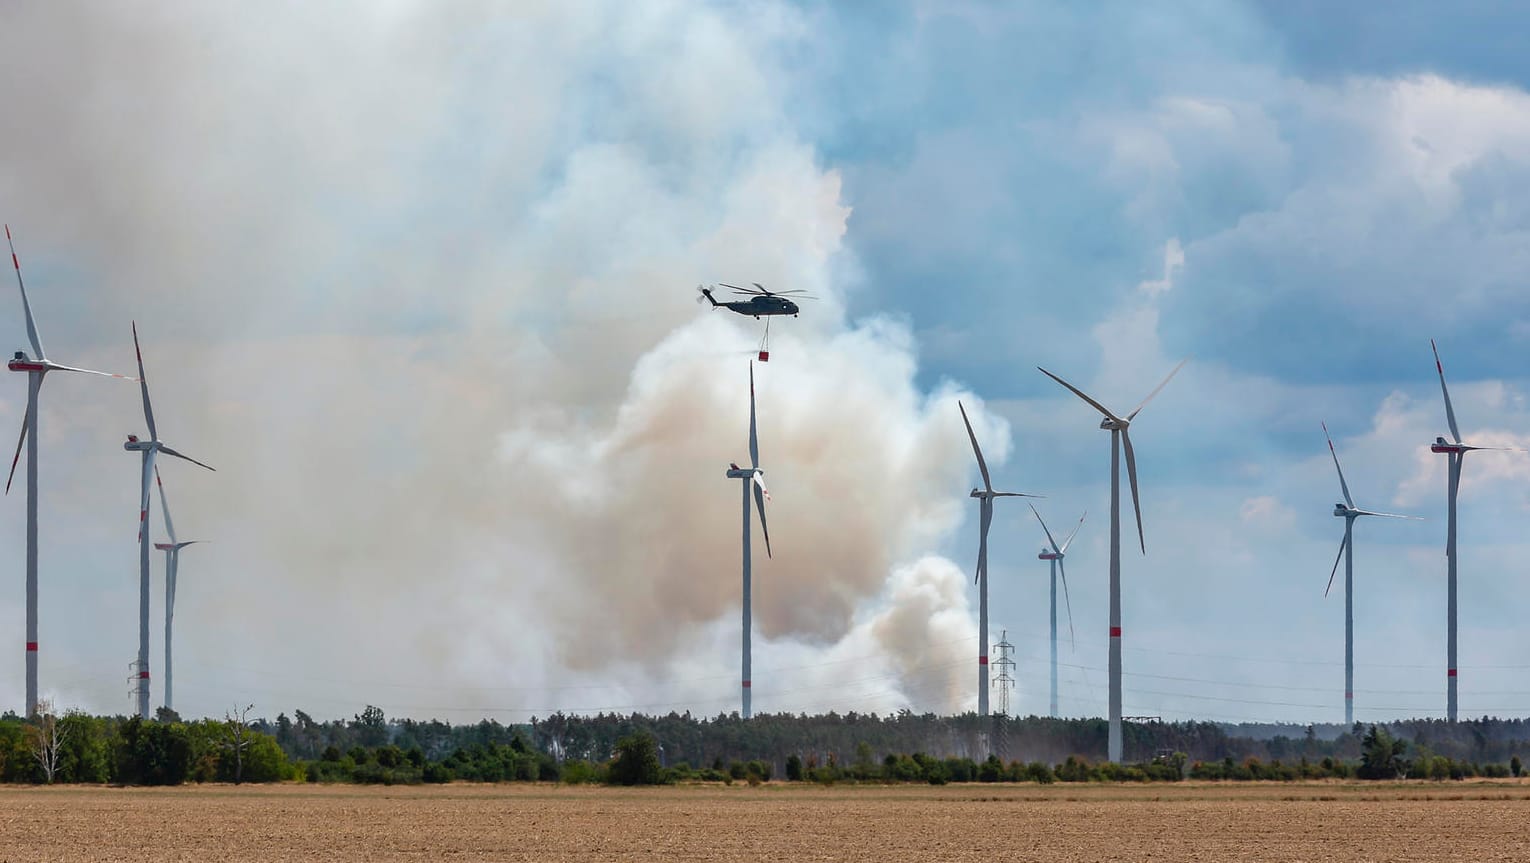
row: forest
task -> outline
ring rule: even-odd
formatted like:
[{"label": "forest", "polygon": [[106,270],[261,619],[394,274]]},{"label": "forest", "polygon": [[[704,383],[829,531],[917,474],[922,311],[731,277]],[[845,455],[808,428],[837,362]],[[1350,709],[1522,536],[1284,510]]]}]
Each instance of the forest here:
[{"label": "forest", "polygon": [[156,719],[44,714],[28,722],[10,712],[0,717],[0,781],[138,784],[298,781],[379,783],[536,781],[589,782],[668,781],[1039,781],[1289,780],[1307,778],[1455,778],[1520,775],[1520,753],[1530,751],[1530,727],[1521,719],[1409,720],[1370,726],[1230,726],[1209,722],[1127,722],[1125,765],[1104,763],[1105,720],[918,714],[762,714],[745,721],[737,715],[554,714],[519,726],[489,720],[463,725],[389,717],[372,705],[350,719],[316,720],[301,709],[269,719],[237,715],[190,721],[162,709]]}]

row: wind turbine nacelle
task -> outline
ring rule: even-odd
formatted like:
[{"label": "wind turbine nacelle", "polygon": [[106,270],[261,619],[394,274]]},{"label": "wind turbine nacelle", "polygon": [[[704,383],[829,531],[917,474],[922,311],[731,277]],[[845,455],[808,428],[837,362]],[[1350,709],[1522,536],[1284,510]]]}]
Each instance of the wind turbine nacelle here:
[{"label": "wind turbine nacelle", "polygon": [[33,361],[28,358],[24,351],[17,350],[14,354],[13,359],[8,362],[8,367],[11,371],[24,372],[40,372],[47,371],[47,366],[42,363]]},{"label": "wind turbine nacelle", "polygon": [[1335,503],[1333,515],[1336,517],[1347,517],[1349,514],[1349,509],[1344,503]]},{"label": "wind turbine nacelle", "polygon": [[123,448],[128,451],[146,451],[153,448],[153,442],[140,440],[137,435],[129,434]]},{"label": "wind turbine nacelle", "polygon": [[981,498],[985,496],[985,490],[977,488],[973,488],[970,493],[969,496],[973,498]]},{"label": "wind turbine nacelle", "polygon": [[1448,442],[1442,437],[1437,437],[1435,442],[1430,448],[1432,452],[1439,454],[1444,454],[1461,453],[1465,451],[1465,447],[1458,444],[1452,444]]},{"label": "wind turbine nacelle", "polygon": [[[744,469],[733,466],[726,472],[726,476],[731,479],[751,479],[755,474],[757,469]],[[758,471],[760,474],[764,471]]]},{"label": "wind turbine nacelle", "polygon": [[1045,549],[1044,549],[1038,554],[1038,558],[1042,560],[1058,560],[1062,559],[1063,555],[1055,553]]},{"label": "wind turbine nacelle", "polygon": [[1108,430],[1113,431],[1126,428],[1127,423],[1123,422],[1111,417],[1106,417],[1101,420],[1099,427],[1103,430]]}]

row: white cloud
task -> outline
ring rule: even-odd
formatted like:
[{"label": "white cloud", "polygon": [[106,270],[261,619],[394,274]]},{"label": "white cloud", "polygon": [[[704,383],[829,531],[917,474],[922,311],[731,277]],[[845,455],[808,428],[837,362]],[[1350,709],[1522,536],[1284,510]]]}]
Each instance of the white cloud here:
[{"label": "white cloud", "polygon": [[1165,243],[1163,258],[1163,270],[1160,278],[1141,282],[1138,286],[1139,291],[1151,297],[1167,292],[1173,288],[1175,277],[1185,264],[1185,254],[1178,238],[1173,237]]}]

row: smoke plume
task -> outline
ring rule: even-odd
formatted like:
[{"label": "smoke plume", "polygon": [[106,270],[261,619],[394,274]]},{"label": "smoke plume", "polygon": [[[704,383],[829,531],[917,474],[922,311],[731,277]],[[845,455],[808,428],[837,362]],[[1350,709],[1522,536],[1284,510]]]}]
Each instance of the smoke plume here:
[{"label": "smoke plume", "polygon": [[[62,3],[12,9],[0,34],[7,148],[0,186],[50,357],[94,367],[130,369],[129,318],[138,319],[162,438],[220,472],[163,466],[181,538],[211,540],[183,554],[177,613],[177,707],[189,715],[216,714],[231,699],[336,716],[375,702],[391,713],[516,719],[553,709],[733,709],[737,699],[740,489],[722,475],[730,461],[747,462],[748,364],[764,324],[691,304],[696,282],[745,280],[813,292],[801,318],[773,322],[770,363],[754,365],[773,557],[755,535],[756,709],[957,709],[970,706],[969,662],[976,643],[963,573],[934,553],[962,518],[970,460],[950,384],[927,393],[915,385],[916,344],[897,321],[845,319],[845,290],[866,290],[842,241],[852,216],[835,171],[793,132],[791,62],[813,29],[805,13],[767,3],[732,10],[676,2],[544,4],[263,4],[259,10],[144,3],[129,9]],[[136,644],[136,460],[120,452],[121,434],[143,426],[135,387],[53,376],[43,398],[43,686],[68,707],[123,711],[122,671]],[[964,395],[992,465],[1006,457],[1008,427]],[[24,496],[5,501],[0,557],[20,568]],[[0,697],[20,702],[20,656],[0,664]],[[17,385],[5,392],[0,423],[19,426],[25,398]],[[20,592],[0,598],[0,616],[21,627]],[[6,320],[21,345],[20,303],[11,298]]]}]

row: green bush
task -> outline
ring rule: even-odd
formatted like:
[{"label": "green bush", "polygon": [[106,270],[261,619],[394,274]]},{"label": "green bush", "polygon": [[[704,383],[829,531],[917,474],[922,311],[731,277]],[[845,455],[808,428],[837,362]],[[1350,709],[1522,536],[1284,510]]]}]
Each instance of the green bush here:
[{"label": "green bush", "polygon": [[645,732],[638,732],[622,738],[616,743],[616,754],[608,770],[608,783],[628,786],[639,785],[658,785],[662,780],[660,763],[657,754],[657,743],[653,736]]},{"label": "green bush", "polygon": [[1028,781],[1035,782],[1042,784],[1052,784],[1057,778],[1051,767],[1041,762],[1032,762],[1025,766],[1024,778]]},{"label": "green bush", "polygon": [[185,724],[146,722],[135,716],[120,724],[114,755],[114,780],[122,784],[137,785],[180,785],[187,779],[192,761],[191,737]]},{"label": "green bush", "polygon": [[785,777],[787,781],[796,782],[802,781],[804,769],[802,760],[797,754],[793,753],[786,758],[785,767]]},{"label": "green bush", "polygon": [[584,760],[564,761],[560,774],[561,781],[568,784],[578,784],[601,783],[606,781],[605,771],[603,767]]}]

